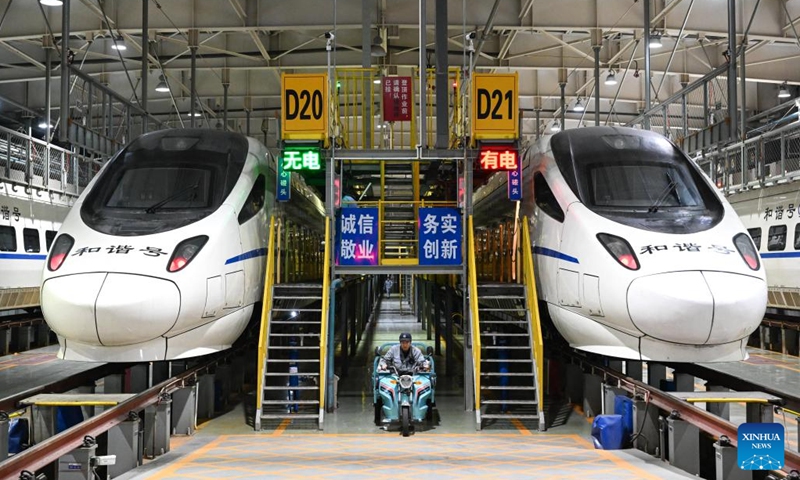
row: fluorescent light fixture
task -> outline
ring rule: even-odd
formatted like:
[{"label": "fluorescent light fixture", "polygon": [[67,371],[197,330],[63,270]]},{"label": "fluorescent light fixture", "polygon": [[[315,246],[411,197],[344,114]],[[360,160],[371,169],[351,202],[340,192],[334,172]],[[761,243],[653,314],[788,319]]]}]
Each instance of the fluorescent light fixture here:
[{"label": "fluorescent light fixture", "polygon": [[551,132],[559,132],[561,131],[561,127],[559,122],[557,121],[555,121],[552,125],[550,129]]},{"label": "fluorescent light fixture", "polygon": [[170,91],[170,89],[166,82],[164,75],[160,75],[160,79],[159,82],[155,88],[155,91],[160,92],[165,92],[165,93]]},{"label": "fluorescent light fixture", "polygon": [[374,85],[375,84],[380,84],[381,82],[381,81],[380,77],[378,77],[373,80]]},{"label": "fluorescent light fixture", "polygon": [[[203,115],[200,112],[196,111],[195,111],[193,116],[196,117],[200,117]],[[192,114],[191,112],[187,112],[187,116],[192,116]]]},{"label": "fluorescent light fixture", "polygon": [[112,40],[113,44],[112,42],[111,48],[116,50],[123,51],[127,50],[127,48],[122,37],[120,36],[119,36],[115,38],[117,39]]},{"label": "fluorescent light fixture", "polygon": [[382,39],[379,34],[373,39],[370,54],[374,57],[382,57],[386,55],[386,51],[382,45]]},{"label": "fluorescent light fixture", "polygon": [[60,0],[39,0],[40,4],[41,4],[45,6],[62,6],[63,2]]},{"label": "fluorescent light fixture", "polygon": [[614,71],[610,71],[605,80],[604,84],[607,85],[616,85],[619,83],[618,82],[615,76],[615,72]]},{"label": "fluorescent light fixture", "polygon": [[41,120],[38,125],[39,128],[42,129],[47,129],[48,127],[48,125],[46,121],[45,120]]},{"label": "fluorescent light fixture", "polygon": [[581,100],[579,96],[573,108],[573,111],[578,112],[583,112],[585,109],[584,105],[583,105]]},{"label": "fluorescent light fixture", "polygon": [[661,40],[661,34],[657,32],[653,32],[650,36],[649,45],[652,48],[660,48],[663,46]]}]

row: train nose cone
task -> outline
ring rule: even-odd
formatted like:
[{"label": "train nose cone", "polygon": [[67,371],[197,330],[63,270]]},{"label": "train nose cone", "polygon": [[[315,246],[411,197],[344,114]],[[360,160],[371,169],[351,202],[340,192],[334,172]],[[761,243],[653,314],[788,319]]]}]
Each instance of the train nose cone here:
[{"label": "train nose cone", "polygon": [[180,296],[178,288],[174,283],[160,279],[138,275],[109,273],[97,297],[96,310],[97,331],[101,342],[106,346],[118,346],[134,344],[154,339],[168,332],[177,320],[180,308]]},{"label": "train nose cone", "polygon": [[168,332],[176,322],[180,308],[180,295],[175,283],[147,276],[112,273],[92,273],[53,278],[46,281],[42,290],[42,306],[47,322],[54,331],[67,339],[91,345],[118,346],[140,343],[154,339]]},{"label": "train nose cone", "polygon": [[696,271],[692,272],[675,272],[639,278],[633,281],[628,291],[628,306],[632,321],[643,333],[663,341],[687,344],[716,344],[732,342],[748,335],[760,322],[766,307],[766,284],[762,279],[729,273]]}]

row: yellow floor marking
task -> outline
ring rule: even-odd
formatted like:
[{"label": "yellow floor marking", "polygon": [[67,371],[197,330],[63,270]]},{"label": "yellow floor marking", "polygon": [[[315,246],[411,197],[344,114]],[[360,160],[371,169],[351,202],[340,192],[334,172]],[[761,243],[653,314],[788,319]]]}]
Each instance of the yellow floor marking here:
[{"label": "yellow floor marking", "polygon": [[149,478],[156,479],[168,478],[172,475],[177,473],[177,470],[186,466],[192,462],[202,457],[207,453],[222,444],[228,437],[228,435],[220,435],[218,438],[210,442],[204,446],[187,455],[167,464],[166,467],[159,471]]},{"label": "yellow floor marking", "polygon": [[512,418],[511,423],[517,428],[521,435],[525,436],[529,436],[533,434],[524,426],[520,420],[516,418]]},{"label": "yellow floor marking", "polygon": [[[614,463],[619,467],[623,469],[637,474],[643,479],[650,479],[657,480],[657,477],[621,459],[609,451],[597,449],[600,455]],[[588,448],[595,448],[589,441],[578,435],[574,435],[578,442],[583,444]]]},{"label": "yellow floor marking", "polygon": [[289,419],[284,419],[271,435],[276,436],[282,435],[285,430],[291,422],[291,420]]}]

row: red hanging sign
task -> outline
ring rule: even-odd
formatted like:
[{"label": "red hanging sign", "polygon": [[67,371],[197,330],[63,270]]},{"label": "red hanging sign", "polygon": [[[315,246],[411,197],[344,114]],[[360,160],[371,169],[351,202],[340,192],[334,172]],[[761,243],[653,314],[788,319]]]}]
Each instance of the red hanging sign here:
[{"label": "red hanging sign", "polygon": [[514,148],[503,146],[490,146],[482,145],[479,154],[479,162],[481,170],[490,171],[510,171],[517,170],[519,165],[519,160],[518,151]]},{"label": "red hanging sign", "polygon": [[382,77],[383,106],[383,118],[385,122],[402,121],[411,121],[412,99],[411,77]]}]

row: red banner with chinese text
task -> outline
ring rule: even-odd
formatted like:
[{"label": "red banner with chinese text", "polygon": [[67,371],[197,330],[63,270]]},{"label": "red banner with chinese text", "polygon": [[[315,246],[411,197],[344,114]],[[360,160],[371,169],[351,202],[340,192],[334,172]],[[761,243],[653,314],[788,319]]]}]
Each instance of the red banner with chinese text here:
[{"label": "red banner with chinese text", "polygon": [[382,77],[383,106],[383,120],[387,122],[400,121],[411,121],[412,102],[411,77]]}]

